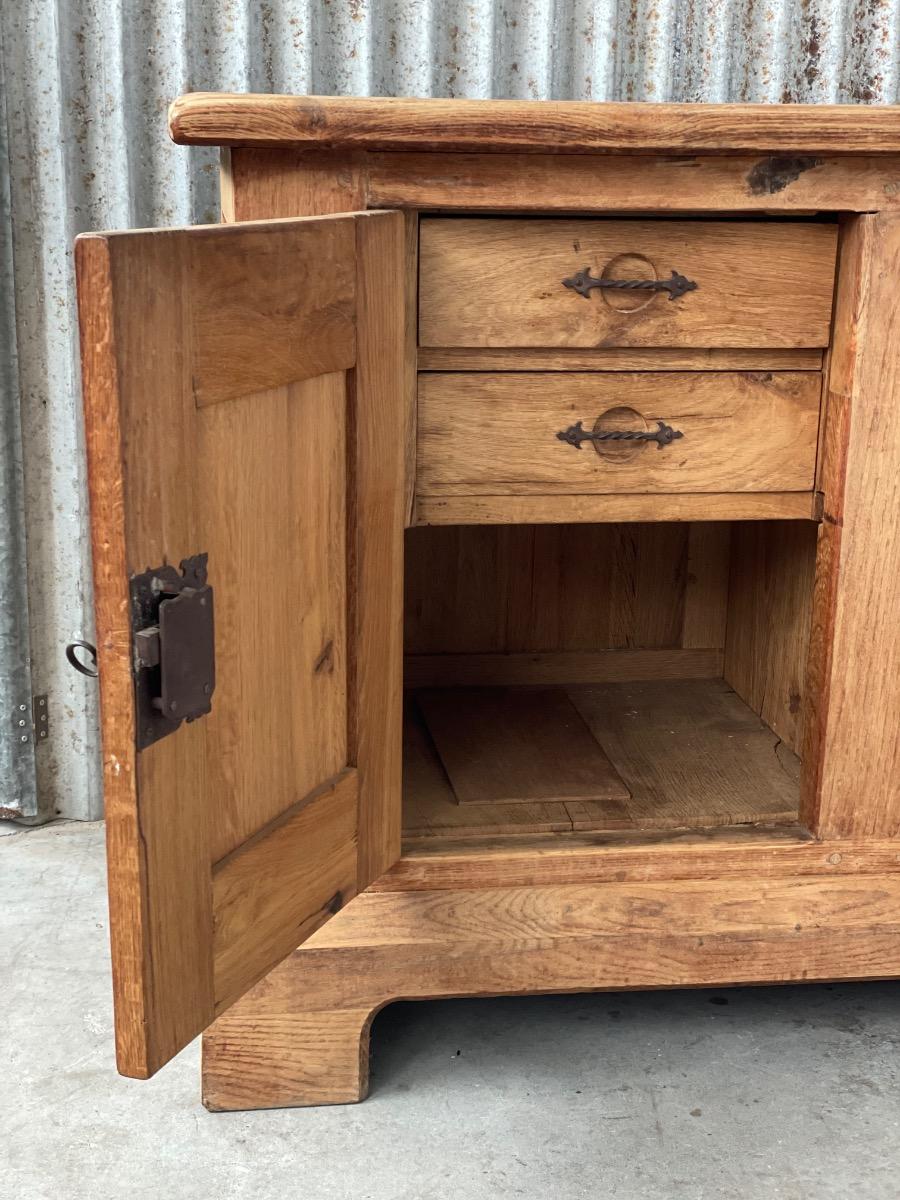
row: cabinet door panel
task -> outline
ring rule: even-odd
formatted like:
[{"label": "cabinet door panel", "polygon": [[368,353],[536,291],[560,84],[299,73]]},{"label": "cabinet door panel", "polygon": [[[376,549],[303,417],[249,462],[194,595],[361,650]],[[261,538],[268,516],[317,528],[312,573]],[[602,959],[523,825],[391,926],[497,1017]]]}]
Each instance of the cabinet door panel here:
[{"label": "cabinet door panel", "polygon": [[[403,369],[403,219],[398,213],[371,213],[207,228],[87,235],[76,244],[92,516],[117,1044],[121,1072],[149,1076],[278,961],[395,859],[399,852],[403,479],[403,414],[397,382]],[[140,749],[129,580],[143,571],[205,553],[215,600],[216,681],[211,713]]]}]

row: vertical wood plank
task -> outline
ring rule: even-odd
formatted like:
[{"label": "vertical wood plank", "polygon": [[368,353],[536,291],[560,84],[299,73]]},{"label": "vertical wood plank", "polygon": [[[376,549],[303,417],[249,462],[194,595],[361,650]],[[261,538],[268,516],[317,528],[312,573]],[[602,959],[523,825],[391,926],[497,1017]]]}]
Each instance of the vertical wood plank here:
[{"label": "vertical wood plank", "polygon": [[725,522],[696,522],[689,525],[684,613],[682,627],[681,642],[682,648],[722,648],[725,644],[731,526]]},{"label": "vertical wood plank", "polygon": [[[78,242],[77,257],[91,501],[104,743],[104,785],[107,805],[108,861],[118,1064],[122,1073],[146,1078],[208,1024],[214,1012],[211,958],[212,918],[204,723],[196,722],[138,755],[134,748],[129,576],[159,562],[176,563],[196,552],[193,483],[197,475],[193,399],[189,383],[186,248],[175,235],[155,234],[137,241],[88,237]],[[161,344],[171,351],[160,357]]]},{"label": "vertical wood plank", "polygon": [[732,535],[731,571],[724,675],[729,684],[795,752],[800,752],[804,737],[806,664],[812,604],[817,532],[812,522],[779,522],[747,522],[736,525]]},{"label": "vertical wood plank", "polygon": [[900,578],[900,540],[894,532],[900,506],[900,377],[900,309],[896,301],[900,275],[900,218],[884,213],[857,217],[845,233],[836,319],[837,343],[831,360],[828,425],[823,468],[824,514],[818,566],[814,634],[816,698],[806,754],[813,764],[803,799],[803,814],[821,836],[895,837],[900,835],[900,627],[897,586]]},{"label": "vertical wood plank", "polygon": [[359,778],[359,887],[363,887],[394,863],[400,852],[401,808],[404,487],[406,419],[397,384],[404,379],[405,333],[406,233],[402,213],[372,213],[359,216],[357,227],[358,299],[357,360],[351,437],[356,438],[352,469],[357,498],[352,559],[355,569],[356,673],[356,731]]}]

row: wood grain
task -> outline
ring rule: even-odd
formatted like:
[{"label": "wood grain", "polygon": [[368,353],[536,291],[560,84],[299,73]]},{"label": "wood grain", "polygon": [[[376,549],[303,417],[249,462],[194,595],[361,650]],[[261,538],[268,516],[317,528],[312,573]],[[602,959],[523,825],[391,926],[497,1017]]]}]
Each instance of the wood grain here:
[{"label": "wood grain", "polygon": [[317,789],[217,863],[213,869],[213,904],[215,913],[214,952],[216,1011],[222,1012],[274,963],[282,959],[334,913],[355,893],[357,882],[357,813],[360,778],[351,768]]},{"label": "wood grain", "polygon": [[765,349],[617,348],[557,349],[420,347],[417,358],[419,371],[670,371],[729,371],[822,370],[823,352],[817,349]]},{"label": "wood grain", "polygon": [[[403,835],[405,842],[414,844],[420,839],[442,838],[463,839],[517,833],[542,835],[572,831],[572,820],[565,802],[539,802],[506,804],[460,805],[457,801],[448,778],[420,714],[416,708],[406,719],[404,731],[403,801]],[[632,828],[632,822],[620,804],[598,806],[599,827]]]},{"label": "wood grain", "polygon": [[576,883],[645,882],[685,879],[716,881],[724,888],[736,877],[789,879],[809,876],[838,877],[861,874],[889,874],[895,871],[898,860],[896,844],[888,840],[817,840],[799,825],[782,825],[762,824],[686,830],[630,830],[509,837],[487,836],[457,840],[451,835],[409,841],[397,863],[370,887],[378,891],[549,886]]},{"label": "wood grain", "polygon": [[825,524],[831,527],[820,556],[817,602],[821,605],[814,628],[814,645],[831,644],[819,669],[820,690],[811,737],[811,749],[817,763],[806,807],[820,836],[900,836],[900,648],[896,599],[900,565],[900,540],[893,536],[892,518],[900,505],[900,426],[894,416],[900,399],[900,370],[896,350],[900,321],[894,296],[900,271],[900,222],[885,213],[861,218],[850,238],[846,252],[859,260],[849,271],[847,296],[838,306],[846,321],[833,359],[829,388],[829,418],[838,424],[829,434],[831,461],[827,481]]},{"label": "wood grain", "polygon": [[[838,229],[830,224],[658,221],[422,218],[420,230],[419,343],[424,347],[733,347],[818,347],[828,345]],[[562,283],[587,266],[595,278],[667,280],[675,270],[698,286],[673,302],[666,293],[593,292],[587,300]]]},{"label": "wood grain", "polygon": [[626,805],[637,826],[660,828],[724,825],[761,821],[797,821],[799,800],[799,759],[786,748],[777,746],[779,740],[722,679],[595,685],[568,689],[569,695],[632,794]]},{"label": "wood grain", "polygon": [[732,528],[727,522],[696,522],[689,527],[683,620],[680,644],[686,649],[725,646],[728,603],[729,570],[731,558]]},{"label": "wood grain", "polygon": [[[580,654],[585,672],[627,669],[605,664],[602,651],[668,649],[679,646],[683,620],[689,527],[685,525],[608,524],[593,526],[462,526],[409,531],[406,536],[405,647],[408,655],[454,658],[466,670],[461,657],[469,659],[474,673],[494,668],[477,660],[479,655],[501,655],[513,671],[528,671],[529,656],[538,655],[547,663],[554,652],[564,652],[560,661],[572,666]],[[554,667],[537,665],[537,672]]]},{"label": "wood grain", "polygon": [[749,877],[733,880],[724,904],[719,881],[677,881],[442,891],[366,892],[340,913],[226,1015],[204,1041],[205,1090],[217,1108],[319,1103],[330,1098],[357,1100],[365,1096],[366,1070],[354,1067],[354,1056],[367,1052],[367,1017],[393,999],[764,983],[818,980],[881,978],[898,974],[900,878],[893,874],[787,879]]},{"label": "wood grain", "polygon": [[442,151],[390,153],[342,149],[298,149],[274,144],[267,149],[224,148],[222,152],[223,219],[230,220],[354,211],[369,207],[476,212],[652,214],[743,213],[806,215],[816,212],[861,212],[896,208],[900,200],[898,156],[816,156],[798,161],[783,154],[734,156],[606,154],[467,154]]},{"label": "wood grain", "polygon": [[[814,373],[604,374],[429,374],[419,376],[417,491],[421,495],[515,495],[811,491],[814,480],[821,386]],[[653,431],[661,421],[684,435],[665,449],[646,442],[602,448],[600,454],[589,444],[577,449],[556,436],[580,420],[588,432],[605,412],[614,415],[602,427]]]},{"label": "wood grain", "polygon": [[821,511],[814,492],[731,493],[650,495],[644,494],[554,496],[471,495],[459,496],[418,496],[414,519],[419,526],[495,525],[627,522],[665,522],[818,519]]},{"label": "wood grain", "polygon": [[[398,214],[364,214],[355,218],[88,236],[77,244],[94,543],[100,661],[104,676],[103,740],[109,816],[109,875],[119,1066],[126,1075],[149,1076],[294,944],[332,905],[383,870],[399,852],[403,407],[393,387],[403,348],[403,221]],[[135,755],[128,575],[158,563],[173,563],[206,550],[216,599],[217,686],[212,713]],[[295,345],[284,360],[279,347],[287,321],[307,322],[306,287],[329,274],[366,300],[367,316],[355,316],[354,372],[323,371],[322,343],[308,327],[309,363]],[[316,242],[323,254],[305,274],[287,271],[229,347],[210,318],[210,297],[225,280],[225,323],[263,291],[260,273]],[[272,827],[300,801],[352,766],[360,803],[316,801],[309,810],[328,814],[287,853],[292,821]],[[291,858],[281,877],[305,881],[287,892],[263,872]],[[228,356],[241,353],[233,383],[251,394],[226,396]]]},{"label": "wood grain", "polygon": [[[780,153],[740,157],[703,156],[694,149],[676,157],[669,155],[542,153],[518,154],[466,154],[442,152],[363,153],[343,150],[331,152],[335,171],[345,170],[349,162],[363,167],[370,206],[413,208],[422,210],[548,214],[639,213],[656,215],[720,213],[732,216],[744,212],[806,216],[813,212],[859,212],[895,208],[900,200],[897,157],[839,157],[820,155],[797,162]],[[234,150],[236,157],[255,153],[248,150]]]},{"label": "wood grain", "polygon": [[571,801],[627,800],[630,793],[564,691],[557,689],[509,689],[493,687],[418,690],[414,695],[459,804]]},{"label": "wood grain", "polygon": [[781,522],[775,525],[760,522],[736,525],[732,533],[731,577],[728,607],[724,677],[740,696],[796,753],[801,754],[804,741],[805,689],[816,555],[816,527],[808,522]]},{"label": "wood grain", "polygon": [[[446,839],[503,834],[576,831],[580,829],[700,828],[756,822],[796,822],[799,802],[799,761],[721,679],[571,686],[564,688],[631,794],[616,803],[581,804],[574,797],[554,806],[548,785],[543,798],[532,793],[530,803],[459,804],[431,743],[412,724],[407,733],[404,790],[404,839],[439,838]],[[544,749],[549,759],[565,752],[562,736],[558,749]],[[491,759],[485,735],[483,763]],[[451,774],[456,761],[445,766]],[[458,702],[464,708],[465,691]]]},{"label": "wood grain", "polygon": [[375,1013],[369,1008],[359,1009],[331,1007],[321,1012],[301,1012],[290,1002],[270,1009],[266,979],[240,1004],[210,1027],[203,1041],[203,1104],[212,1112],[308,1105],[346,1104],[360,1101],[367,1096],[369,1081],[369,1036]]},{"label": "wood grain", "polygon": [[417,706],[408,703],[404,729],[403,794],[403,833],[407,842],[423,839],[481,839],[485,837],[531,834],[543,836],[571,832],[575,827],[575,814],[585,829],[633,829],[634,822],[621,800],[609,799],[584,803],[543,800],[459,804]]},{"label": "wood grain", "polygon": [[[343,370],[353,365],[356,355],[355,221],[332,220],[295,223],[273,241],[269,222],[254,230],[249,224],[236,231],[219,226],[200,232],[188,242],[193,350],[191,370],[195,399],[200,406],[247,395],[293,381]],[[229,248],[217,254],[210,249],[210,245]]]},{"label": "wood grain", "polygon": [[325,215],[362,211],[368,208],[365,172],[360,164],[350,161],[338,162],[334,156],[315,152],[278,149],[242,149],[236,152],[224,147],[222,152],[220,177],[221,181],[223,220],[233,222]]},{"label": "wood grain", "polygon": [[358,358],[353,380],[353,406],[351,422],[354,443],[351,472],[355,505],[351,520],[351,561],[355,576],[355,601],[351,612],[356,627],[355,689],[355,760],[360,776],[359,838],[359,879],[367,883],[387,868],[400,854],[403,614],[403,531],[406,505],[405,444],[408,399],[402,387],[407,352],[405,290],[407,280],[406,231],[401,213],[371,213],[358,217],[356,245],[359,295]]},{"label": "wood grain", "polygon": [[213,923],[206,800],[205,722],[187,725],[178,736],[136,754],[128,575],[162,561],[178,562],[197,550],[192,491],[177,484],[195,473],[191,451],[194,408],[185,358],[159,349],[178,345],[188,321],[183,251],[165,237],[138,238],[123,259],[120,240],[92,234],[76,241],[83,391],[91,505],[98,662],[100,676],[104,787],[117,1064],[121,1073],[141,1078],[151,1075],[213,1019],[214,999],[211,947]]},{"label": "wood grain", "polygon": [[297,384],[197,409],[191,437],[204,471],[196,495],[198,547],[209,553],[216,604],[217,687],[212,713],[205,719],[208,803],[215,797],[215,818],[209,828],[210,861],[215,862],[239,847],[259,829],[337,773],[349,762],[348,729],[349,665],[356,641],[346,622],[352,587],[347,564],[348,480],[346,430],[347,387],[343,373],[331,373]]},{"label": "wood grain", "polygon": [[673,679],[704,679],[720,677],[723,669],[723,650],[714,648],[690,649],[675,647],[658,649],[613,649],[590,651],[555,651],[544,653],[433,654],[406,656],[404,663],[404,681],[407,688],[444,687],[536,686],[554,684],[625,682]]},{"label": "wood grain", "polygon": [[597,151],[646,152],[771,152],[780,155],[817,152],[883,154],[900,152],[900,112],[892,106],[543,102],[302,96],[196,92],[180,96],[169,108],[169,127],[172,139],[181,144],[276,145],[421,150],[423,143],[440,150],[523,152],[550,150],[553,154]]}]

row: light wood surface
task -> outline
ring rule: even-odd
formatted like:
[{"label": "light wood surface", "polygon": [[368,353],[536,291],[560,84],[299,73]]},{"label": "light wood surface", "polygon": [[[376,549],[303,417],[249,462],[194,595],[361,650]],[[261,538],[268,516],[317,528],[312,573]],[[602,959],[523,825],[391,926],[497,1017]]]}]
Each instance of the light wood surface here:
[{"label": "light wood surface", "polygon": [[403,578],[403,530],[406,504],[405,441],[407,397],[397,381],[402,382],[407,353],[405,292],[407,273],[405,229],[402,215],[384,213],[363,218],[357,224],[358,321],[358,357],[351,384],[352,415],[348,419],[353,439],[350,470],[353,486],[350,519],[350,557],[356,585],[350,608],[356,639],[350,678],[355,701],[350,732],[352,760],[360,773],[359,832],[359,878],[367,882],[386,869],[400,853],[400,827],[402,734]]},{"label": "light wood surface", "polygon": [[[345,370],[356,361],[356,288],[354,242],[357,228],[352,220],[330,221],[285,227],[280,237],[273,240],[269,226],[232,231],[219,227],[190,239],[187,264],[191,290],[192,383],[196,402],[201,406],[252,394],[290,382]],[[209,236],[223,249],[219,254],[210,253]],[[330,274],[321,270],[322,261],[335,264]],[[261,342],[269,348],[264,357],[258,352]],[[307,288],[297,288],[301,279],[308,280]]]},{"label": "light wood surface", "polygon": [[[761,348],[821,347],[828,344],[838,228],[834,224],[658,221],[422,218],[420,228],[419,342],[422,347],[701,347]],[[675,271],[698,286],[673,301],[666,292],[593,291],[587,299],[562,283],[587,267],[594,277],[615,280],[668,280]]]},{"label": "light wood surface", "polygon": [[418,496],[414,521],[421,526],[495,525],[646,522],[675,523],[710,520],[716,521],[820,519],[820,502],[816,492],[726,493],[651,495],[645,494],[552,496],[474,495],[452,496]]},{"label": "light wood surface", "polygon": [[359,800],[358,772],[349,768],[288,810],[213,866],[214,960],[216,1011],[221,1012],[273,965],[300,944],[357,890],[357,812]]},{"label": "light wood surface", "polygon": [[[198,409],[188,435],[203,476],[195,488],[195,549],[209,552],[210,580],[215,590],[217,684],[212,713],[204,719],[210,860],[215,863],[236,849],[263,826],[332,777],[351,761],[348,743],[348,674],[355,638],[347,626],[347,609],[353,585],[347,565],[348,478],[345,418],[347,391],[344,373],[334,373]],[[181,736],[183,729],[142,755],[166,754],[167,746]],[[248,609],[247,584],[251,579],[254,602]]]},{"label": "light wood surface", "polygon": [[732,531],[730,588],[727,616],[724,677],[749,706],[798,754],[802,753],[806,705],[805,696],[810,624],[812,617],[817,528],[809,522],[781,522],[776,525],[756,522],[736,525]]},{"label": "light wood surface", "polygon": [[[539,374],[421,374],[419,382],[417,489],[418,495],[515,495],[811,491],[814,482],[821,382],[814,373],[711,373],[694,375],[669,373]],[[603,418],[599,428],[654,431],[660,421],[683,435],[664,448],[650,442],[576,448],[557,437],[580,421],[588,432]]]},{"label": "light wood surface", "polygon": [[752,349],[630,348],[542,349],[524,348],[496,348],[420,347],[418,351],[418,367],[420,371],[726,371],[822,370],[823,353],[820,349]]},{"label": "light wood surface", "polygon": [[731,559],[732,526],[725,522],[706,521],[694,523],[689,527],[685,581],[684,611],[680,644],[686,651],[725,645],[728,605],[729,571]]},{"label": "light wood surface", "polygon": [[133,250],[123,265],[119,238],[89,237],[76,242],[83,390],[91,504],[95,607],[103,744],[103,771],[117,1064],[121,1073],[148,1076],[213,1019],[211,856],[207,818],[205,721],[185,726],[179,736],[137,754],[131,663],[129,575],[166,559],[175,562],[196,551],[192,488],[177,488],[175,480],[192,478],[197,467],[191,455],[194,406],[182,356],[159,350],[179,345],[188,321],[180,257],[163,234],[128,241]]},{"label": "light wood surface", "polygon": [[369,1036],[375,1013],[369,1008],[359,1009],[331,1007],[319,1012],[300,1012],[292,1002],[269,1009],[267,981],[263,980],[240,1013],[217,1020],[204,1037],[203,1104],[212,1112],[284,1107],[302,1103],[309,1105],[347,1104],[364,1100],[369,1088]]},{"label": "light wood surface", "polygon": [[[460,803],[449,781],[460,766],[452,734],[438,727],[435,740],[452,754],[443,765],[412,713],[408,721],[404,783],[404,839],[481,837],[493,834],[556,833],[584,829],[696,828],[756,822],[797,822],[800,761],[722,679],[705,679],[568,686],[565,691],[631,794],[615,803],[581,804],[577,799],[555,798],[545,777],[538,772],[521,803]],[[493,786],[489,727],[481,736],[483,755],[468,764],[467,796],[475,786]],[[558,748],[544,750],[547,759],[565,754],[566,743],[561,733]],[[465,712],[466,690],[459,692],[459,707]]]},{"label": "light wood surface", "polygon": [[181,95],[169,108],[169,129],[174,141],[184,144],[283,145],[421,150],[423,144],[446,150],[579,152],[584,151],[658,152],[771,152],[779,155],[822,152],[879,154],[900,152],[900,112],[891,106],[618,103],[392,98],[364,98],[198,92]]},{"label": "light wood surface", "polygon": [[244,147],[222,150],[222,191],[224,220],[242,220],[354,211],[368,207],[473,212],[652,214],[751,213],[807,216],[816,212],[861,212],[896,208],[900,200],[897,156],[728,156],[604,154],[462,154],[443,151],[387,153],[344,149],[320,150],[275,147],[267,149]]},{"label": "light wood surface", "polygon": [[650,649],[622,649],[480,654],[450,653],[406,656],[404,663],[404,680],[407,688],[443,687],[539,686],[578,683],[613,683],[675,679],[706,679],[722,676],[724,653],[720,648],[683,649],[677,647]]},{"label": "light wood surface", "polygon": [[369,205],[365,173],[361,164],[353,162],[336,163],[333,156],[314,157],[300,152],[280,149],[246,149],[238,151],[222,148],[220,170],[223,221],[232,222],[325,215],[361,211],[378,205]]},{"label": "light wood surface", "polygon": [[[719,213],[733,216],[744,212],[806,216],[816,212],[856,212],[896,208],[900,199],[896,157],[787,157],[782,154],[749,157],[649,154],[467,154],[440,152],[363,153],[338,149],[328,155],[333,173],[363,172],[369,206],[472,212],[591,214],[646,213],[656,215]],[[252,150],[234,150],[238,158],[258,153]]]},{"label": "light wood surface", "polygon": [[[403,219],[397,214],[367,214],[354,218],[87,236],[77,246],[101,677],[111,919],[119,1067],[126,1075],[149,1076],[294,944],[298,930],[387,867],[399,851],[403,411],[393,386],[403,355]],[[212,713],[135,754],[128,575],[206,551],[216,600],[217,685]],[[223,342],[210,319],[219,286],[227,321],[263,291],[262,274],[301,255],[305,272],[289,274],[297,291],[289,354],[280,353],[289,293],[284,278],[273,284],[278,303],[247,322],[240,335]],[[359,787],[359,813],[353,800],[311,802],[322,816],[314,837],[294,838],[305,817],[270,825],[349,766]],[[356,327],[354,372],[321,373],[324,330],[349,313]],[[324,318],[305,300],[321,275],[324,296],[331,280],[343,281],[336,312]],[[305,886],[279,890],[278,867],[287,854]],[[246,394],[226,398],[232,377]],[[309,365],[297,347],[309,345]]]},{"label": "light wood surface", "polygon": [[719,679],[595,685],[569,689],[571,698],[631,792],[626,806],[637,826],[661,828],[796,820],[799,800],[799,760],[724,682]]},{"label": "light wood surface", "polygon": [[747,877],[731,880],[725,903],[719,880],[650,882],[442,891],[367,892],[353,902],[216,1023],[204,1040],[204,1092],[211,1107],[221,1109],[358,1100],[365,1096],[367,1075],[355,1062],[368,1051],[367,1018],[393,999],[434,997],[882,978],[896,971],[900,905],[900,876],[894,874],[782,879]]},{"label": "light wood surface", "polygon": [[494,688],[454,688],[418,690],[414,697],[452,787],[458,804],[564,801],[627,800],[630,794],[568,696],[561,689],[512,689]]},{"label": "light wood surface", "polygon": [[543,886],[578,883],[641,882],[685,879],[719,881],[724,889],[733,878],[794,878],[814,875],[833,878],[863,874],[888,874],[896,869],[896,844],[886,839],[818,840],[800,825],[785,823],[748,825],[688,830],[618,830],[540,835],[426,838],[408,842],[398,863],[371,885],[372,890],[384,891]]},{"label": "light wood surface", "polygon": [[821,836],[900,836],[900,623],[898,619],[897,582],[900,577],[900,539],[895,534],[895,518],[900,506],[900,365],[897,353],[900,322],[895,293],[900,273],[900,221],[882,214],[860,218],[848,240],[847,254],[859,260],[849,271],[847,293],[838,303],[843,320],[828,384],[837,429],[829,432],[831,461],[826,488],[825,524],[832,527],[820,557],[820,609],[813,640],[824,638],[831,645],[820,671],[821,689],[811,736],[811,750],[818,763],[807,805]]},{"label": "light wood surface", "polygon": [[[552,654],[563,651],[562,661],[574,666],[581,655],[584,666],[575,671],[627,672],[628,665],[608,664],[598,652],[616,649],[635,653],[679,647],[683,621],[690,527],[686,525],[609,524],[594,526],[467,526],[409,530],[406,535],[405,648],[408,655],[469,661],[473,674],[494,669],[489,663],[505,659],[511,672],[528,671],[527,658],[535,663],[533,682],[561,682],[538,677],[543,671],[553,673]],[[668,671],[653,655],[637,671],[651,663],[664,674]],[[726,601],[726,581],[722,579],[721,603]]]},{"label": "light wood surface", "polygon": [[406,842],[422,839],[480,839],[486,836],[520,834],[546,835],[572,832],[577,818],[581,829],[633,829],[634,823],[622,800],[611,799],[585,802],[539,799],[510,802],[459,803],[417,706],[408,703],[404,729],[403,827]]}]

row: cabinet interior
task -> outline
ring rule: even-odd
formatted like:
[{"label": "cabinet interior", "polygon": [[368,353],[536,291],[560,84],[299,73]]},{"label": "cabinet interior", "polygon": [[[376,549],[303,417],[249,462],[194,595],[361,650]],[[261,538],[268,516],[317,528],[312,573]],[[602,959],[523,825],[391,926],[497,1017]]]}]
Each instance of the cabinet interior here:
[{"label": "cabinet interior", "polygon": [[754,823],[797,823],[806,707],[804,691],[816,552],[816,524],[810,521],[418,527],[407,531],[405,578],[404,836],[408,841],[568,831],[697,828]]}]

